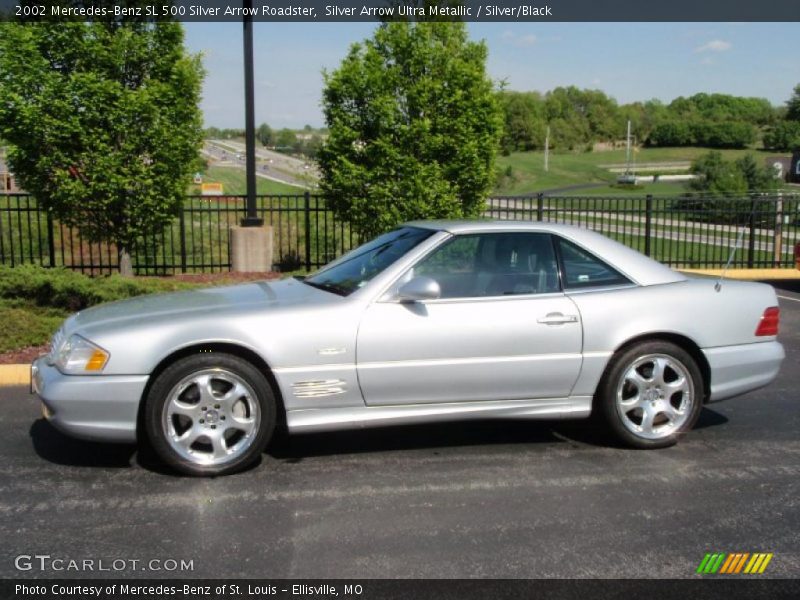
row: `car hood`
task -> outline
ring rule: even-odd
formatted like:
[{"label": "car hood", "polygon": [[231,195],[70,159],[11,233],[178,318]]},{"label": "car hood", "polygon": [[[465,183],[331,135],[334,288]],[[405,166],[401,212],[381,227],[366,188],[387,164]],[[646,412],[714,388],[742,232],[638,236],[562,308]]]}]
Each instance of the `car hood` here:
[{"label": "car hood", "polygon": [[341,300],[339,296],[313,288],[297,280],[287,279],[275,282],[263,281],[238,285],[142,296],[92,307],[76,314],[70,319],[68,329],[74,330],[133,321],[170,320],[203,312],[222,316],[227,314],[284,307],[326,303]]}]

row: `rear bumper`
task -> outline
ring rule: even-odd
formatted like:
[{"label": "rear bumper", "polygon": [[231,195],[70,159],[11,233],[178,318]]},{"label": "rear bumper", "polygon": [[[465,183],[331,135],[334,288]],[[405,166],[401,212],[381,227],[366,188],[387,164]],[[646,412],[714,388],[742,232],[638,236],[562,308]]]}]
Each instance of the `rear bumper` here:
[{"label": "rear bumper", "polygon": [[777,340],[750,344],[712,348],[703,350],[709,364],[711,373],[711,391],[709,401],[713,402],[733,397],[765,386],[775,380],[785,355],[783,347]]},{"label": "rear bumper", "polygon": [[45,407],[44,416],[58,429],[71,436],[88,440],[114,442],[136,442],[137,411],[149,376],[76,376],[63,374],[40,357],[31,366],[31,391],[38,395]]}]

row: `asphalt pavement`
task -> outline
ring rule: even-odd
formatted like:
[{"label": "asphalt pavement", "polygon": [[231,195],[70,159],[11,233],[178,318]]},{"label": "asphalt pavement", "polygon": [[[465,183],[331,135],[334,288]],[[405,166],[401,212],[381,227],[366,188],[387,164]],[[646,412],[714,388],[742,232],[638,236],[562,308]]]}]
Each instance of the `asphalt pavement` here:
[{"label": "asphalt pavement", "polygon": [[[23,388],[0,388],[0,577],[172,576],[185,577],[377,578],[700,577],[694,572],[706,552],[774,552],[764,577],[800,576],[800,407],[797,391],[800,373],[800,292],[781,288],[782,331],[787,357],[778,381],[765,389],[705,408],[696,429],[676,447],[657,451],[619,449],[592,429],[590,422],[475,422],[295,436],[276,440],[259,465],[246,473],[215,479],[178,478],[132,447],[86,443],[66,438],[40,418],[38,402]],[[68,570],[69,561],[92,560],[95,571]],[[99,562],[119,570],[96,572]],[[45,554],[48,559],[17,558]]]}]

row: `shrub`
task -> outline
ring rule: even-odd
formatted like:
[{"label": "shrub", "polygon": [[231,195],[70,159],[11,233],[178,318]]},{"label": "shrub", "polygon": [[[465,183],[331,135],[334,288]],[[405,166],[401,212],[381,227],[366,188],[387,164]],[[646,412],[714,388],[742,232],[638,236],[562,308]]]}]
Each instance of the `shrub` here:
[{"label": "shrub", "polygon": [[49,269],[34,265],[22,265],[17,267],[0,266],[0,298],[22,300],[34,303],[39,306],[66,309],[70,311],[80,310],[92,305],[152,293],[165,292],[196,287],[188,283],[166,279],[162,280],[141,278],[131,279],[116,275],[106,277],[92,278],[70,270],[57,268]]}]

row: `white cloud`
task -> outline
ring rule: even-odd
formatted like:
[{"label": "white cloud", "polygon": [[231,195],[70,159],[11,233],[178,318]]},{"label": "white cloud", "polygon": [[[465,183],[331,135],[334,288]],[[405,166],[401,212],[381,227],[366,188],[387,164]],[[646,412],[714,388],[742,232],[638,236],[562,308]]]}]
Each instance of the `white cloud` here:
[{"label": "white cloud", "polygon": [[536,34],[518,35],[511,31],[507,30],[501,36],[503,40],[517,47],[529,47],[534,45],[539,41]]},{"label": "white cloud", "polygon": [[694,50],[698,53],[707,52],[723,52],[731,49],[732,45],[730,42],[725,41],[716,39],[718,40],[712,40]]}]

